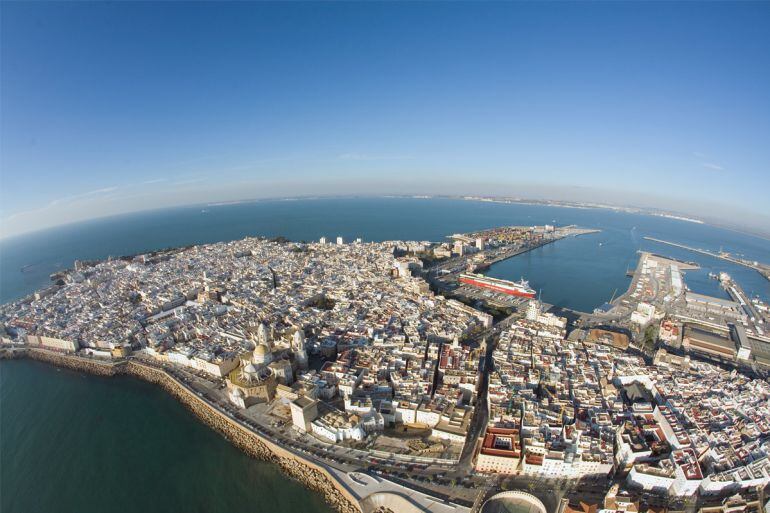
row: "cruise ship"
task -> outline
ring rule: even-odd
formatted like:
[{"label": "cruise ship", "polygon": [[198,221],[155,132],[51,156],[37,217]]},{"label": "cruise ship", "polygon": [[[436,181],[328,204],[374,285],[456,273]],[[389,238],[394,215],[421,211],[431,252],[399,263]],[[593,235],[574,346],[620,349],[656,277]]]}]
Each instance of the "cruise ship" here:
[{"label": "cruise ship", "polygon": [[488,277],[480,274],[468,273],[462,273],[457,280],[461,283],[488,289],[510,295],[532,298],[537,294],[533,289],[529,287],[529,283],[523,279],[518,282],[507,281]]}]

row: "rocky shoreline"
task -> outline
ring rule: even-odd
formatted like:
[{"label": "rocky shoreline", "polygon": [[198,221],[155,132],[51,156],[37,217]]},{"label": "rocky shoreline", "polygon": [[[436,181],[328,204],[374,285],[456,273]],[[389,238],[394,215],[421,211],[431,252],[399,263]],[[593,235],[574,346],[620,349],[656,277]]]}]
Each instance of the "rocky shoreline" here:
[{"label": "rocky shoreline", "polygon": [[340,513],[361,513],[361,509],[356,498],[346,489],[324,468],[294,454],[243,426],[218,410],[179,382],[163,370],[134,361],[104,362],[38,349],[0,349],[0,359],[28,358],[56,366],[103,376],[128,375],[158,385],[168,392],[207,425],[224,436],[228,441],[251,457],[276,464],[284,473],[298,481],[311,490],[321,493],[328,504]]}]

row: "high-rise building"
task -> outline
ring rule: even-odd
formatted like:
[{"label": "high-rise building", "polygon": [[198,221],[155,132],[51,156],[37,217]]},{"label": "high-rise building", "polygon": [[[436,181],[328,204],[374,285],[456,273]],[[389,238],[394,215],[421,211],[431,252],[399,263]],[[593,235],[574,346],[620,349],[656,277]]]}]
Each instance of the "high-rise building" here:
[{"label": "high-rise building", "polygon": [[320,237],[319,242],[321,244],[327,244],[327,238],[325,236],[321,236],[323,237]]},{"label": "high-rise building", "polygon": [[528,304],[526,314],[526,319],[532,321],[537,321],[539,316],[541,312],[541,306],[540,301],[536,299],[531,299]]},{"label": "high-rise building", "polygon": [[344,243],[343,237],[342,236],[338,236],[336,240],[337,245],[343,245]]}]

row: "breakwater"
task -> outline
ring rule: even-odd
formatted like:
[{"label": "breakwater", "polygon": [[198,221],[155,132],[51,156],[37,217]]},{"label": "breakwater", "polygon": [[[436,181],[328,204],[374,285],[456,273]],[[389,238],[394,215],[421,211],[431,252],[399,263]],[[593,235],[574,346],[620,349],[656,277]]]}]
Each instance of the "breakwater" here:
[{"label": "breakwater", "polygon": [[721,251],[717,252],[693,247],[682,244],[659,239],[651,237],[644,237],[644,239],[661,244],[679,248],[689,251],[709,256],[713,258],[720,259],[739,265],[754,269],[770,281],[770,265],[736,257]]},{"label": "breakwater", "polygon": [[328,504],[341,513],[360,513],[361,509],[356,498],[322,466],[297,455],[244,426],[195,393],[172,375],[162,369],[132,360],[113,362],[102,361],[33,348],[0,348],[0,358],[27,358],[47,363],[56,366],[103,376],[125,375],[144,380],[159,386],[181,403],[207,425],[224,436],[229,442],[251,457],[275,464],[286,474],[310,489],[320,493]]}]

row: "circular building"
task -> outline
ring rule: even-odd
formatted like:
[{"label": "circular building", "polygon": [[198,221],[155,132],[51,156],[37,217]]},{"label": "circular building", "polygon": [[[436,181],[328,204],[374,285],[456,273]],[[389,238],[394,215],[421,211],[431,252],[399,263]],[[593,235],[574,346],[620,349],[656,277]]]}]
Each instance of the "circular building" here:
[{"label": "circular building", "polygon": [[[226,380],[228,390],[228,394],[231,402],[241,408],[247,408],[254,404],[264,402],[270,402],[274,398],[276,386],[276,379],[269,367],[259,366],[250,363],[243,367],[237,368],[230,372]],[[239,390],[240,394],[234,391]]]},{"label": "circular building", "polygon": [[408,498],[398,493],[392,492],[374,492],[363,499],[360,503],[361,508],[364,513],[422,513],[424,510],[414,503]]},{"label": "circular building", "polygon": [[481,513],[547,513],[545,506],[538,498],[531,494],[521,491],[505,491],[497,494],[488,499],[482,506]]}]

